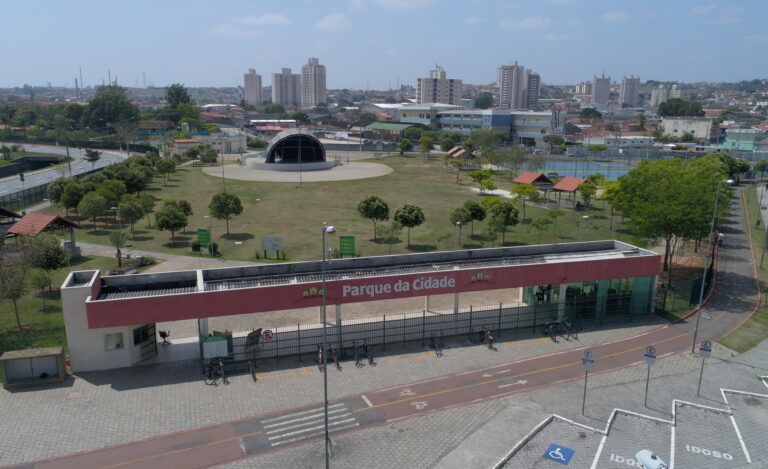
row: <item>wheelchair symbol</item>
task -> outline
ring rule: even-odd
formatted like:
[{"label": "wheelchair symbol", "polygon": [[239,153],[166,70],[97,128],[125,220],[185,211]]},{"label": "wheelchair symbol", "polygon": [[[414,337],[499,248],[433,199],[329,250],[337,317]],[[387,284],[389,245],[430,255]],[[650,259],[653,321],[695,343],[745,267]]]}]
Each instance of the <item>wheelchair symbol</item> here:
[{"label": "wheelchair symbol", "polygon": [[545,459],[549,459],[562,465],[568,465],[575,454],[575,450],[562,446],[555,444],[551,444],[542,457]]},{"label": "wheelchair symbol", "polygon": [[562,453],[561,449],[558,447],[554,450],[549,452],[549,456],[553,459],[565,461],[565,458]]}]

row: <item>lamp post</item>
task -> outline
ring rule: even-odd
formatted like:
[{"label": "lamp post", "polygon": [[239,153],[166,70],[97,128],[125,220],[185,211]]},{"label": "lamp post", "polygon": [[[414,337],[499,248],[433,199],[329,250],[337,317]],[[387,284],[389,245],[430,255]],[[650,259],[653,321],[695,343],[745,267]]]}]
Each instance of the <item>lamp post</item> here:
[{"label": "lamp post", "polygon": [[461,229],[462,225],[461,221],[457,221],[456,223],[457,231],[457,242],[460,249],[462,247],[461,236]]},{"label": "lamp post", "polygon": [[205,215],[204,218],[209,220],[209,243],[208,248],[212,258],[214,255],[213,245],[212,228],[212,221],[213,217],[210,215]]},{"label": "lamp post", "polygon": [[325,447],[325,465],[326,469],[330,469],[331,449],[331,443],[329,435],[328,422],[328,388],[327,365],[327,339],[326,300],[326,258],[327,234],[336,232],[336,227],[327,225],[327,222],[323,222],[322,229],[322,321],[323,325],[322,338],[323,372],[324,400],[324,425]]},{"label": "lamp post", "polygon": [[699,327],[706,280],[709,269],[709,257],[712,250],[712,236],[715,224],[719,197],[720,187],[721,183],[732,184],[734,180],[729,179],[719,181],[716,186],[716,195],[714,203],[710,229],[708,234],[709,242],[706,253],[704,271],[700,290],[697,315],[694,332],[691,353],[695,353],[695,349],[698,336]]}]

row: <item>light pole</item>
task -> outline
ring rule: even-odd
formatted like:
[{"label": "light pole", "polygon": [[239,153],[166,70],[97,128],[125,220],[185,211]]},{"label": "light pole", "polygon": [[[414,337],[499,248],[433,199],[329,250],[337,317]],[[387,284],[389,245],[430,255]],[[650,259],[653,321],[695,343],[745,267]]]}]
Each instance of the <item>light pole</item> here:
[{"label": "light pole", "polygon": [[709,241],[705,257],[705,261],[704,272],[701,285],[699,298],[697,315],[694,332],[691,353],[695,353],[695,349],[697,340],[699,327],[706,280],[709,268],[709,257],[713,247],[712,244],[712,236],[714,229],[716,218],[720,187],[721,183],[732,184],[734,180],[728,179],[719,181],[716,186],[716,195],[713,210],[710,229],[708,235]]},{"label": "light pole", "polygon": [[583,215],[582,218],[582,222],[584,226],[583,238],[582,241],[585,241],[586,239],[586,234],[588,227],[588,222],[589,216],[587,215]]},{"label": "light pole", "polygon": [[205,215],[204,218],[209,220],[209,241],[208,246],[209,252],[212,258],[214,255],[213,245],[212,228],[212,221],[213,217],[210,215]]},{"label": "light pole", "polygon": [[457,221],[456,223],[457,231],[457,240],[459,248],[463,247],[462,246],[461,239],[461,229],[462,225],[461,221]]},{"label": "light pole", "polygon": [[327,365],[327,347],[326,294],[326,257],[327,235],[336,232],[336,227],[327,225],[327,222],[323,222],[322,229],[322,321],[323,325],[322,340],[323,372],[324,398],[324,424],[325,446],[325,465],[326,469],[330,469],[331,450],[332,444],[329,436],[328,421],[328,388]]}]

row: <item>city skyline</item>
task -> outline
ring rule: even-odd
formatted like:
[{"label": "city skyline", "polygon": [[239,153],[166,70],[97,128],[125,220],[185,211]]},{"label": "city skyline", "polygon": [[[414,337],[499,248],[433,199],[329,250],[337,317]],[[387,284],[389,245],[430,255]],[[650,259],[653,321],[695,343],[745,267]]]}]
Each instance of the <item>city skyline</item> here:
[{"label": "city skyline", "polygon": [[177,81],[191,87],[243,85],[243,73],[252,67],[264,77],[286,67],[297,69],[310,57],[318,57],[328,70],[327,89],[392,89],[402,85],[414,86],[437,62],[466,85],[495,83],[498,66],[516,61],[540,73],[543,84],[576,84],[604,72],[615,80],[625,75],[640,75],[645,80],[692,82],[738,81],[765,77],[765,69],[757,58],[768,43],[761,24],[768,14],[768,4],[755,0],[724,2],[681,1],[674,4],[653,0],[639,4],[605,4],[592,0],[555,0],[504,2],[481,0],[458,2],[435,0],[376,0],[265,2],[228,1],[226,8],[211,1],[149,3],[139,0],[130,8],[90,1],[48,4],[43,11],[27,3],[17,2],[5,6],[7,37],[18,38],[6,51],[8,66],[0,76],[0,87],[39,86],[73,86],[82,66],[84,86],[102,85],[110,76],[123,86],[166,86]]}]

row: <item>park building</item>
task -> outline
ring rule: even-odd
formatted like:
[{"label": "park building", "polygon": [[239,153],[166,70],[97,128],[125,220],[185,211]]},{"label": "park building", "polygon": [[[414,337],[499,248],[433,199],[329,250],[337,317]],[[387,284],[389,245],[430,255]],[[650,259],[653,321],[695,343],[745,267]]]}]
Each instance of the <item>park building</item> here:
[{"label": "park building", "polygon": [[661,120],[661,128],[664,135],[679,138],[686,134],[692,135],[696,141],[716,141],[719,137],[720,133],[720,129],[716,119],[705,117],[681,117],[677,116],[673,117],[667,116],[663,116]]}]

